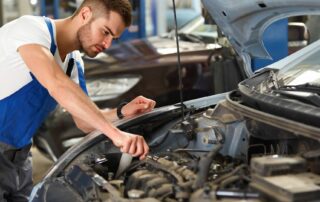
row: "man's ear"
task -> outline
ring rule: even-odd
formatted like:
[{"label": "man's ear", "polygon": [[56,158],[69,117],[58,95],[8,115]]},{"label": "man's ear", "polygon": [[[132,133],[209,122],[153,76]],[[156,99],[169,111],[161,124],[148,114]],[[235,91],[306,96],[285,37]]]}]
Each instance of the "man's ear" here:
[{"label": "man's ear", "polygon": [[79,16],[81,20],[81,23],[82,21],[84,25],[85,24],[90,21],[90,20],[92,17],[92,11],[90,7],[86,6],[84,7],[80,10]]}]

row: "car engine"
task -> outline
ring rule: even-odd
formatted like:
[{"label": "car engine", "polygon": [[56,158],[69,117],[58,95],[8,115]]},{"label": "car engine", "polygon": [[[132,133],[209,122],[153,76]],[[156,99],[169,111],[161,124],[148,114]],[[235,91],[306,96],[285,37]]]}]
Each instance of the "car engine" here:
[{"label": "car engine", "polygon": [[[180,116],[180,111],[173,111],[164,115],[151,118],[142,124],[127,126],[126,130],[132,133],[143,134],[150,147],[149,157],[141,161],[126,154],[122,154],[110,141],[105,139],[87,149],[79,155],[59,173],[57,177],[47,178],[41,190],[37,192],[40,201],[168,201],[290,201],[317,201],[320,197],[320,158],[319,141],[298,133],[294,133],[282,127],[241,114],[225,100],[214,107],[203,110],[188,109],[182,120]],[[59,198],[57,191],[65,193]]]}]

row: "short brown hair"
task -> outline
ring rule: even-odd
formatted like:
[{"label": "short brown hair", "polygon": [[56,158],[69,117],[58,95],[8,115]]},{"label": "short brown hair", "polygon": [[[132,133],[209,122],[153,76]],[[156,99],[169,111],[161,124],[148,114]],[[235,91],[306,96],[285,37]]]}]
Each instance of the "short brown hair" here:
[{"label": "short brown hair", "polygon": [[[93,12],[94,17],[100,16],[103,13],[109,14],[110,11],[113,11],[117,13],[121,16],[126,27],[130,26],[132,18],[131,12],[132,8],[130,3],[129,0],[84,0],[80,6],[75,12],[72,17],[76,16],[80,11],[83,7],[87,6],[91,8]],[[100,10],[103,9],[105,10]]]}]

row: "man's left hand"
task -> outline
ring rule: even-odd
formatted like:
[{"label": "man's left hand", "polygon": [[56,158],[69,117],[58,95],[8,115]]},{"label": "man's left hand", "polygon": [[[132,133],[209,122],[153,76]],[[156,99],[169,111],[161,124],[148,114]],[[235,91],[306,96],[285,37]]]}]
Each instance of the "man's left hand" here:
[{"label": "man's left hand", "polygon": [[138,96],[123,107],[121,111],[125,118],[126,117],[130,117],[144,113],[151,111],[155,107],[156,103],[156,102],[150,99],[146,98],[142,96]]}]

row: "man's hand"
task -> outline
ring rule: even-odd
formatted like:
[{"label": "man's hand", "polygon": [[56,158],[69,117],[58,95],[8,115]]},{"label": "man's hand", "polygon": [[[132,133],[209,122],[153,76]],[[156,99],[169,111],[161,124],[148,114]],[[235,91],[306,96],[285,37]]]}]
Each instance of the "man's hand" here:
[{"label": "man's hand", "polygon": [[117,135],[117,139],[113,140],[112,140],[114,145],[118,147],[119,147],[121,152],[127,153],[135,157],[140,156],[139,159],[141,160],[145,159],[149,151],[149,148],[147,144],[142,136],[132,134],[124,132],[119,130],[120,133]]},{"label": "man's hand", "polygon": [[146,98],[142,96],[139,96],[137,97],[123,107],[121,111],[124,116],[126,117],[130,117],[144,113],[151,111],[155,107],[156,103],[156,102],[150,99]]}]

